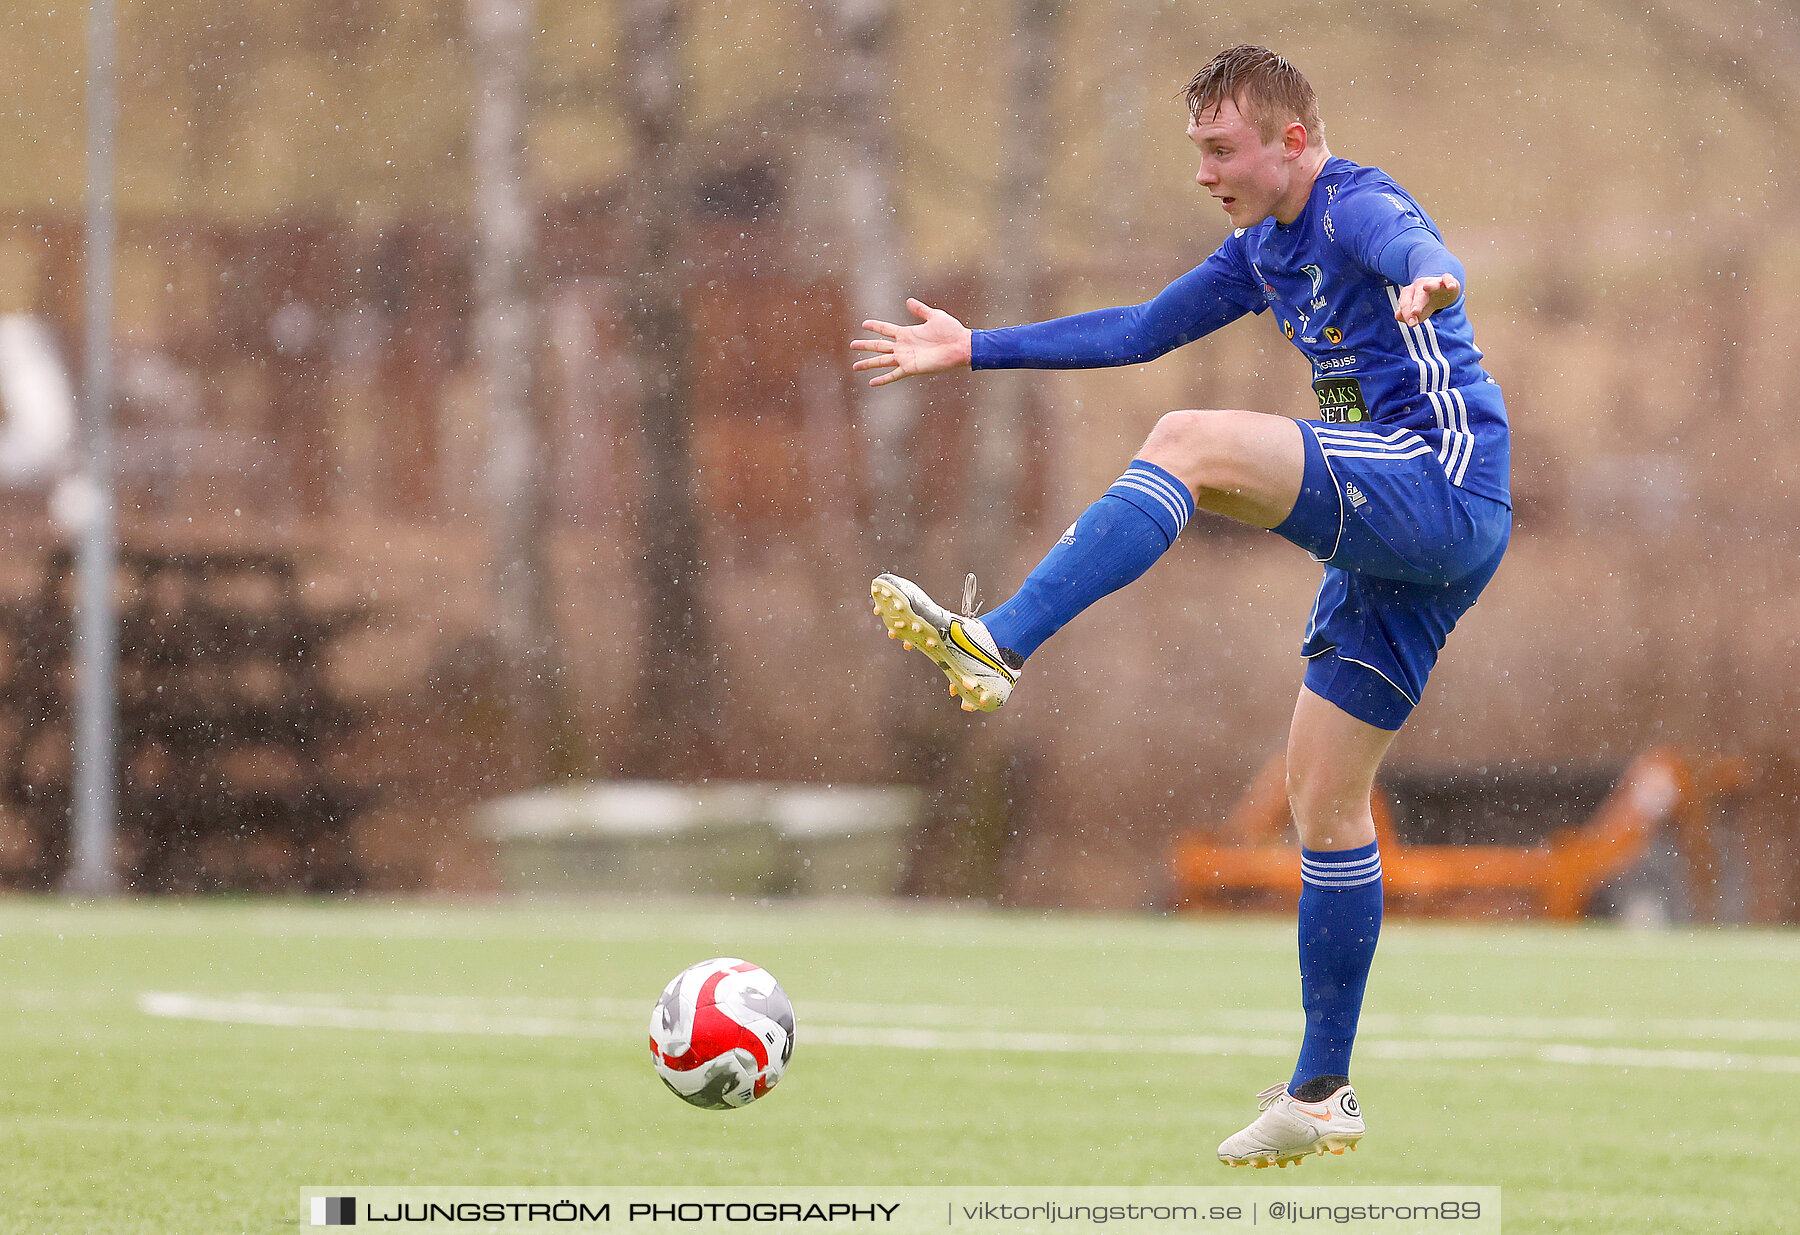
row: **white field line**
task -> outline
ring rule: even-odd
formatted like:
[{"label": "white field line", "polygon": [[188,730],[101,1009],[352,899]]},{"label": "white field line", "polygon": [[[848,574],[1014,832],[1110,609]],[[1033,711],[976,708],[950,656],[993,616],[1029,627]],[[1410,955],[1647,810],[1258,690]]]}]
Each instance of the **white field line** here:
[{"label": "white field line", "polygon": [[[256,998],[208,998],[176,992],[144,992],[138,1000],[140,1010],[151,1016],[254,1025],[503,1036],[617,1038],[633,1035],[648,1038],[648,1014],[627,1021],[616,1017],[559,1017],[478,1010],[414,1010],[334,1006],[317,997],[305,1003],[275,1003]],[[1121,1034],[1069,1034],[1004,1030],[951,1030],[897,1026],[880,1027],[819,1025],[809,1021],[803,1035],[808,1044],[932,1050],[974,1050],[1043,1052],[1125,1051],[1200,1054],[1249,1053],[1290,1054],[1297,1043],[1265,1039]]]},{"label": "white field line", "polygon": [[[1627,1019],[1589,1016],[1553,1017],[1432,1014],[1363,1013],[1360,1029],[1378,1034],[1535,1039],[1569,1038],[1635,1042],[1686,1041],[1756,1042],[1800,1041],[1800,1020],[1696,1018]],[[397,1010],[556,1018],[647,1021],[652,999],[421,995],[394,995],[359,1002],[356,1006]],[[1075,1028],[1109,1030],[1135,1035],[1151,1030],[1180,1035],[1197,1026],[1232,1033],[1299,1033],[1303,1017],[1298,1011],[1133,1009],[1129,1015],[1108,1008],[1063,1006],[1056,1008],[1057,1021]],[[1008,1021],[1041,1018],[1042,1010],[1003,1006],[806,1001],[799,1006],[809,1024],[816,1018],[853,1025],[892,1026],[901,1021],[913,1026],[1007,1031]],[[351,1006],[337,994],[236,992],[220,999],[340,1008]]]},{"label": "white field line", "polygon": [[268,1026],[531,1037],[618,1037],[622,1023],[591,1018],[533,1016],[505,1013],[484,1015],[474,1012],[356,1008],[330,1004],[315,998],[303,1003],[267,1001],[259,997],[211,998],[176,992],[147,992],[140,994],[137,1007],[147,1015],[166,1018]]},{"label": "white field line", "polygon": [[[274,1002],[262,997],[218,998],[175,992],[143,992],[138,1008],[150,1016],[250,1025],[494,1036],[616,1038],[647,1035],[647,1017],[525,1015],[496,1008],[348,1007],[317,995],[303,1002]],[[969,1050],[1008,1053],[1068,1053],[1290,1056],[1298,1045],[1291,1037],[1242,1038],[1126,1032],[1106,1033],[1060,1033],[1003,1029],[949,1029],[920,1026],[836,1025],[807,1021],[797,1036],[806,1045],[945,1051]],[[1430,1059],[1507,1059],[1548,1064],[1800,1074],[1800,1057],[1689,1050],[1545,1043],[1490,1038],[1469,1040],[1365,1038],[1356,1047],[1362,1057],[1414,1062]]]}]

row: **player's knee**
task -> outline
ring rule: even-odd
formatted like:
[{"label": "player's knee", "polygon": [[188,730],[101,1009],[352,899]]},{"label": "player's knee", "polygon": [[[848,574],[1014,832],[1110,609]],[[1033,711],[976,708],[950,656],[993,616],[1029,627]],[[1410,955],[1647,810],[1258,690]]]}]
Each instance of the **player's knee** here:
[{"label": "player's knee", "polygon": [[1298,828],[1305,834],[1310,824],[1318,817],[1321,796],[1317,791],[1317,787],[1306,777],[1290,765],[1287,776],[1287,798],[1290,812]]},{"label": "player's knee", "polygon": [[1161,466],[1171,463],[1184,463],[1198,448],[1199,440],[1203,434],[1201,427],[1204,413],[1186,410],[1168,412],[1159,419],[1149,435],[1140,454]]},{"label": "player's knee", "polygon": [[1188,409],[1169,412],[1158,420],[1139,455],[1171,472],[1192,488],[1236,492],[1246,483],[1238,423],[1251,412]]},{"label": "player's knee", "polygon": [[1357,791],[1330,780],[1290,769],[1287,788],[1290,810],[1303,845],[1314,849],[1342,847],[1372,829],[1368,787]]}]

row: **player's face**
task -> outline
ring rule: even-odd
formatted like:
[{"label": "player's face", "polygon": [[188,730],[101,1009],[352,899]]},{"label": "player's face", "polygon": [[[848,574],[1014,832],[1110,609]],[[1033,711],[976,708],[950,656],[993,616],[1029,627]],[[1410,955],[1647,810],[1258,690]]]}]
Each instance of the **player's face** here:
[{"label": "player's face", "polygon": [[1221,203],[1235,227],[1253,227],[1272,215],[1285,223],[1297,218],[1306,201],[1302,192],[1297,203],[1290,201],[1297,189],[1295,173],[1298,156],[1305,151],[1304,129],[1296,123],[1265,144],[1255,125],[1241,113],[1234,101],[1228,100],[1189,122],[1188,135],[1201,154],[1195,182]]}]

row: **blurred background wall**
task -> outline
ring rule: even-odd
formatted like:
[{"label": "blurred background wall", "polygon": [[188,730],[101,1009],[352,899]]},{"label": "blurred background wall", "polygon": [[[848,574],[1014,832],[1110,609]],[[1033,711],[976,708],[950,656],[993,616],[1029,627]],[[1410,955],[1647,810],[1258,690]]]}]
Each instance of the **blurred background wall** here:
[{"label": "blurred background wall", "polygon": [[[1284,737],[1316,566],[1270,536],[1199,518],[1155,573],[1076,621],[1040,658],[1006,719],[969,720],[880,635],[865,609],[869,576],[900,567],[943,595],[974,567],[997,600],[1119,469],[1163,410],[1210,405],[1307,414],[1307,367],[1261,318],[1147,366],[1106,373],[959,375],[864,392],[845,348],[864,316],[901,317],[911,293],[982,326],[1143,299],[1212,251],[1225,221],[1195,186],[1179,88],[1216,49],[1243,40],[1282,50],[1318,87],[1332,151],[1388,170],[1425,204],[1468,269],[1470,315],[1514,417],[1518,529],[1507,565],[1455,638],[1389,766],[1465,778],[1613,767],[1651,743],[1777,762],[1793,754],[1797,506],[1793,321],[1800,316],[1800,18],[1759,0],[1533,3],[1270,4],[1227,16],[1172,2],[537,0],[529,18],[521,188],[535,218],[530,419],[541,512],[503,536],[478,332],[477,57],[470,29],[490,0],[176,0],[122,9],[118,460],[127,543],[185,553],[253,549],[291,554],[313,604],[368,606],[367,625],[332,644],[330,679],[365,715],[348,758],[377,793],[343,839],[364,887],[487,887],[487,854],[459,823],[469,802],[568,776],[923,784],[935,804],[910,877],[912,889],[1029,904],[1158,905],[1169,838],[1216,820]],[[71,362],[80,354],[83,8],[11,8],[0,44],[0,310],[46,321]],[[1774,920],[1800,915],[1793,800],[1771,779],[1754,829],[1723,813],[1715,862],[1789,872],[1708,907],[1714,916]],[[52,478],[7,491],[0,583],[26,598],[66,533],[50,516]],[[496,636],[507,601],[495,562],[525,544],[541,596],[525,663]],[[192,887],[243,880],[195,871]]]}]

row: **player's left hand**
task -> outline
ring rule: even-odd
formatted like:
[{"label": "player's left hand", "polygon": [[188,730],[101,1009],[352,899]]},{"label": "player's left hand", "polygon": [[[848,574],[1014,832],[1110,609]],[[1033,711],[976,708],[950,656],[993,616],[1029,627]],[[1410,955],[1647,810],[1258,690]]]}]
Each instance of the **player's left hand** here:
[{"label": "player's left hand", "polygon": [[1417,327],[1436,312],[1453,304],[1461,294],[1460,284],[1451,274],[1420,277],[1399,292],[1394,316],[1398,322]]}]

